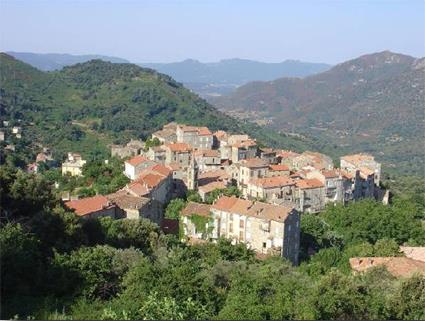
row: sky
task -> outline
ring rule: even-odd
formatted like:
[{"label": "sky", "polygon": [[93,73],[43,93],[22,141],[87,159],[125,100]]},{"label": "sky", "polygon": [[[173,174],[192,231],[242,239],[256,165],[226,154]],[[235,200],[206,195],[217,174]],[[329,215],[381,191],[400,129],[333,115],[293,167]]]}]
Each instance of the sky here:
[{"label": "sky", "polygon": [[98,54],[120,57],[135,62],[174,62],[189,58],[209,62],[232,58],[241,58],[269,62],[278,62],[288,59],[335,64],[364,54],[387,50],[419,57],[425,56],[425,0],[360,0],[334,1],[312,0],[308,1],[262,0],[167,0],[118,0],[87,0],[83,1],[49,0],[42,1],[0,0],[0,50],[45,53]]}]

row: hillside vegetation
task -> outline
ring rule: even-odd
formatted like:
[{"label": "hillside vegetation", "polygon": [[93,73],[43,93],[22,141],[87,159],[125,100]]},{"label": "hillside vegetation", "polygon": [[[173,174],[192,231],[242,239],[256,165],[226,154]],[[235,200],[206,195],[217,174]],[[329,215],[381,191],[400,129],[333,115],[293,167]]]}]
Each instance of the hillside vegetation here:
[{"label": "hillside vegetation", "polygon": [[23,125],[23,138],[15,143],[20,147],[29,147],[33,151],[39,149],[39,143],[51,147],[60,159],[69,150],[82,153],[87,158],[104,158],[108,153],[107,144],[125,142],[131,138],[145,139],[154,131],[171,121],[209,127],[213,130],[222,129],[234,132],[245,132],[257,138],[264,144],[289,148],[303,149],[317,145],[311,141],[291,138],[246,122],[235,120],[218,111],[204,100],[200,98],[166,75],[131,64],[117,64],[96,60],[64,68],[59,71],[44,73],[6,54],[0,54],[1,94],[1,120],[9,120],[13,124]]},{"label": "hillside vegetation", "polygon": [[[260,260],[242,243],[232,245],[229,240],[221,239],[216,243],[190,245],[180,242],[174,235],[164,235],[157,225],[145,219],[140,220],[103,218],[97,219],[81,219],[73,213],[65,210],[55,197],[50,184],[41,176],[36,176],[5,166],[0,166],[1,195],[0,226],[1,318],[59,320],[155,320],[214,319],[223,320],[286,319],[303,320],[324,319],[347,320],[357,319],[422,320],[425,316],[424,305],[425,277],[420,275],[396,279],[383,268],[376,268],[365,274],[352,275],[348,259],[354,256],[400,256],[399,244],[425,245],[425,234],[420,220],[424,218],[424,203],[398,199],[388,206],[369,200],[353,203],[347,207],[331,206],[319,215],[303,215],[301,223],[301,266],[295,267],[279,256]],[[316,254],[308,257],[309,248],[313,248]]]},{"label": "hillside vegetation", "polygon": [[223,110],[242,110],[253,111],[264,117],[264,115],[274,118],[271,127],[287,132],[293,131],[308,134],[338,146],[340,152],[366,151],[375,154],[379,160],[383,161],[388,170],[405,174],[424,175],[424,150],[425,76],[425,60],[386,51],[363,56],[338,65],[328,71],[302,79],[296,78],[282,78],[267,82],[254,82],[238,88],[234,94],[213,100],[214,104]]}]

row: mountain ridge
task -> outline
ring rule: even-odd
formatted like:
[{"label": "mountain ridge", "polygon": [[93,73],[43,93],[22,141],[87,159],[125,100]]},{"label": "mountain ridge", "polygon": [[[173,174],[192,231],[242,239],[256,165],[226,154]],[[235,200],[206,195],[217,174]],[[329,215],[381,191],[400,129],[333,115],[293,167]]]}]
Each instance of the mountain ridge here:
[{"label": "mountain ridge", "polygon": [[[246,111],[256,114],[258,118],[265,117],[273,118],[272,128],[286,132],[295,131],[316,136],[343,147],[348,147],[356,151],[364,150],[380,154],[390,167],[395,167],[401,162],[405,172],[423,172],[424,165],[423,148],[415,138],[425,132],[423,120],[425,102],[424,97],[425,87],[424,58],[420,58],[385,51],[377,53],[368,54],[337,65],[327,71],[301,79],[295,78],[281,78],[267,82],[252,82],[238,88],[233,94],[209,100],[221,110]],[[400,153],[405,156],[395,156]]]}]

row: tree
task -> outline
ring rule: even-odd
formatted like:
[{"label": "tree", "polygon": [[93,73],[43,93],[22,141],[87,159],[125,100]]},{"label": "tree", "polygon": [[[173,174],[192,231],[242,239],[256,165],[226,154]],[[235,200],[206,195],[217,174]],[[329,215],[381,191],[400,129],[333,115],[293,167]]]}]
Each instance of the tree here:
[{"label": "tree", "polygon": [[177,198],[172,200],[171,200],[166,209],[165,213],[165,217],[171,219],[179,219],[181,211],[186,205],[186,203],[183,199]]}]

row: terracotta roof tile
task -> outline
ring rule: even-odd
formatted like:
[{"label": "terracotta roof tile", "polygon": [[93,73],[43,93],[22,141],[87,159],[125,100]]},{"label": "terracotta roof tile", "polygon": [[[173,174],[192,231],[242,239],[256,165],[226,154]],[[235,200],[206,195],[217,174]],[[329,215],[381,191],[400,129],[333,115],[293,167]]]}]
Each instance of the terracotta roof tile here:
[{"label": "terracotta roof tile", "polygon": [[198,190],[202,192],[207,193],[211,192],[216,189],[223,189],[227,187],[227,185],[225,182],[221,181],[213,181],[201,186],[198,186]]},{"label": "terracotta roof tile", "polygon": [[115,204],[122,209],[138,209],[142,208],[145,204],[149,203],[150,199],[145,197],[135,196],[124,190],[121,190],[114,193],[107,195],[106,194],[107,199],[111,202]]},{"label": "terracotta roof tile", "polygon": [[235,203],[236,203],[238,199],[235,197],[231,197],[223,196],[216,200],[215,202],[212,206],[211,208],[218,209],[216,210],[230,211],[230,210]]},{"label": "terracotta roof tile", "polygon": [[406,257],[416,260],[422,261],[425,262],[425,247],[416,247],[400,246],[400,251],[404,253]]},{"label": "terracotta roof tile", "polygon": [[262,159],[258,158],[251,158],[253,159],[249,159],[243,160],[240,162],[242,167],[243,166],[249,168],[258,168],[267,167],[269,166],[268,162]]},{"label": "terracotta roof tile", "polygon": [[256,141],[255,141],[251,139],[247,139],[249,140],[240,141],[232,145],[232,147],[239,148],[243,148],[252,147],[257,145]]},{"label": "terracotta roof tile", "polygon": [[325,178],[330,178],[339,177],[339,173],[335,170],[322,170],[321,172]]},{"label": "terracotta roof tile", "polygon": [[260,202],[255,202],[234,197],[221,196],[210,208],[231,213],[247,216],[256,217],[261,219],[265,219],[283,222],[287,217],[294,209],[294,208],[278,205],[274,205],[266,203]]},{"label": "terracotta roof tile", "polygon": [[271,165],[269,166],[271,171],[289,171],[289,167],[286,165],[282,164],[279,164],[275,165]]},{"label": "terracotta roof tile", "polygon": [[294,158],[298,156],[300,156],[300,154],[292,151],[287,150],[283,150],[279,152],[278,151],[277,156],[284,158],[283,159],[291,158]]},{"label": "terracotta roof tile", "polygon": [[137,166],[145,162],[151,161],[142,155],[138,155],[134,157],[125,162],[133,166]]},{"label": "terracotta roof tile", "polygon": [[196,156],[209,157],[220,157],[220,152],[218,150],[206,149],[201,149],[194,152],[195,157]]},{"label": "terracotta roof tile", "polygon": [[287,217],[293,210],[293,208],[288,207],[280,205],[274,205],[266,203],[261,202],[257,202],[249,209],[248,214],[249,216],[272,220],[280,222],[284,222]]},{"label": "terracotta roof tile", "polygon": [[210,210],[211,206],[208,204],[204,204],[193,202],[189,202],[186,206],[182,211],[181,214],[184,216],[190,216],[194,214],[195,214],[206,217],[210,217]]},{"label": "terracotta roof tile", "polygon": [[410,276],[415,273],[425,275],[425,262],[405,257],[356,257],[354,258],[350,258],[349,262],[352,269],[357,272],[362,272],[367,270],[373,267],[380,266],[385,266],[389,272],[393,275],[397,277],[406,277]]},{"label": "terracotta roof tile", "polygon": [[297,181],[296,182],[296,186],[301,189],[312,189],[317,188],[324,187],[324,184],[317,179],[302,179]]},{"label": "terracotta roof tile", "polygon": [[277,176],[273,177],[266,177],[252,180],[248,183],[256,186],[260,186],[264,188],[269,188],[287,186],[296,184],[295,180],[287,176]]},{"label": "terracotta roof tile", "polygon": [[171,143],[169,144],[165,144],[164,146],[174,152],[188,152],[192,151],[192,147],[189,145],[185,143]]},{"label": "terracotta roof tile", "polygon": [[97,195],[97,196],[80,199],[66,202],[65,205],[67,207],[74,210],[77,215],[82,216],[87,215],[93,212],[99,211],[103,209],[111,207],[112,205],[106,197],[101,195]]},{"label": "terracotta roof tile", "polygon": [[129,191],[138,196],[145,196],[149,194],[150,192],[149,188],[141,182],[137,181],[135,181],[128,185],[127,188]]}]

